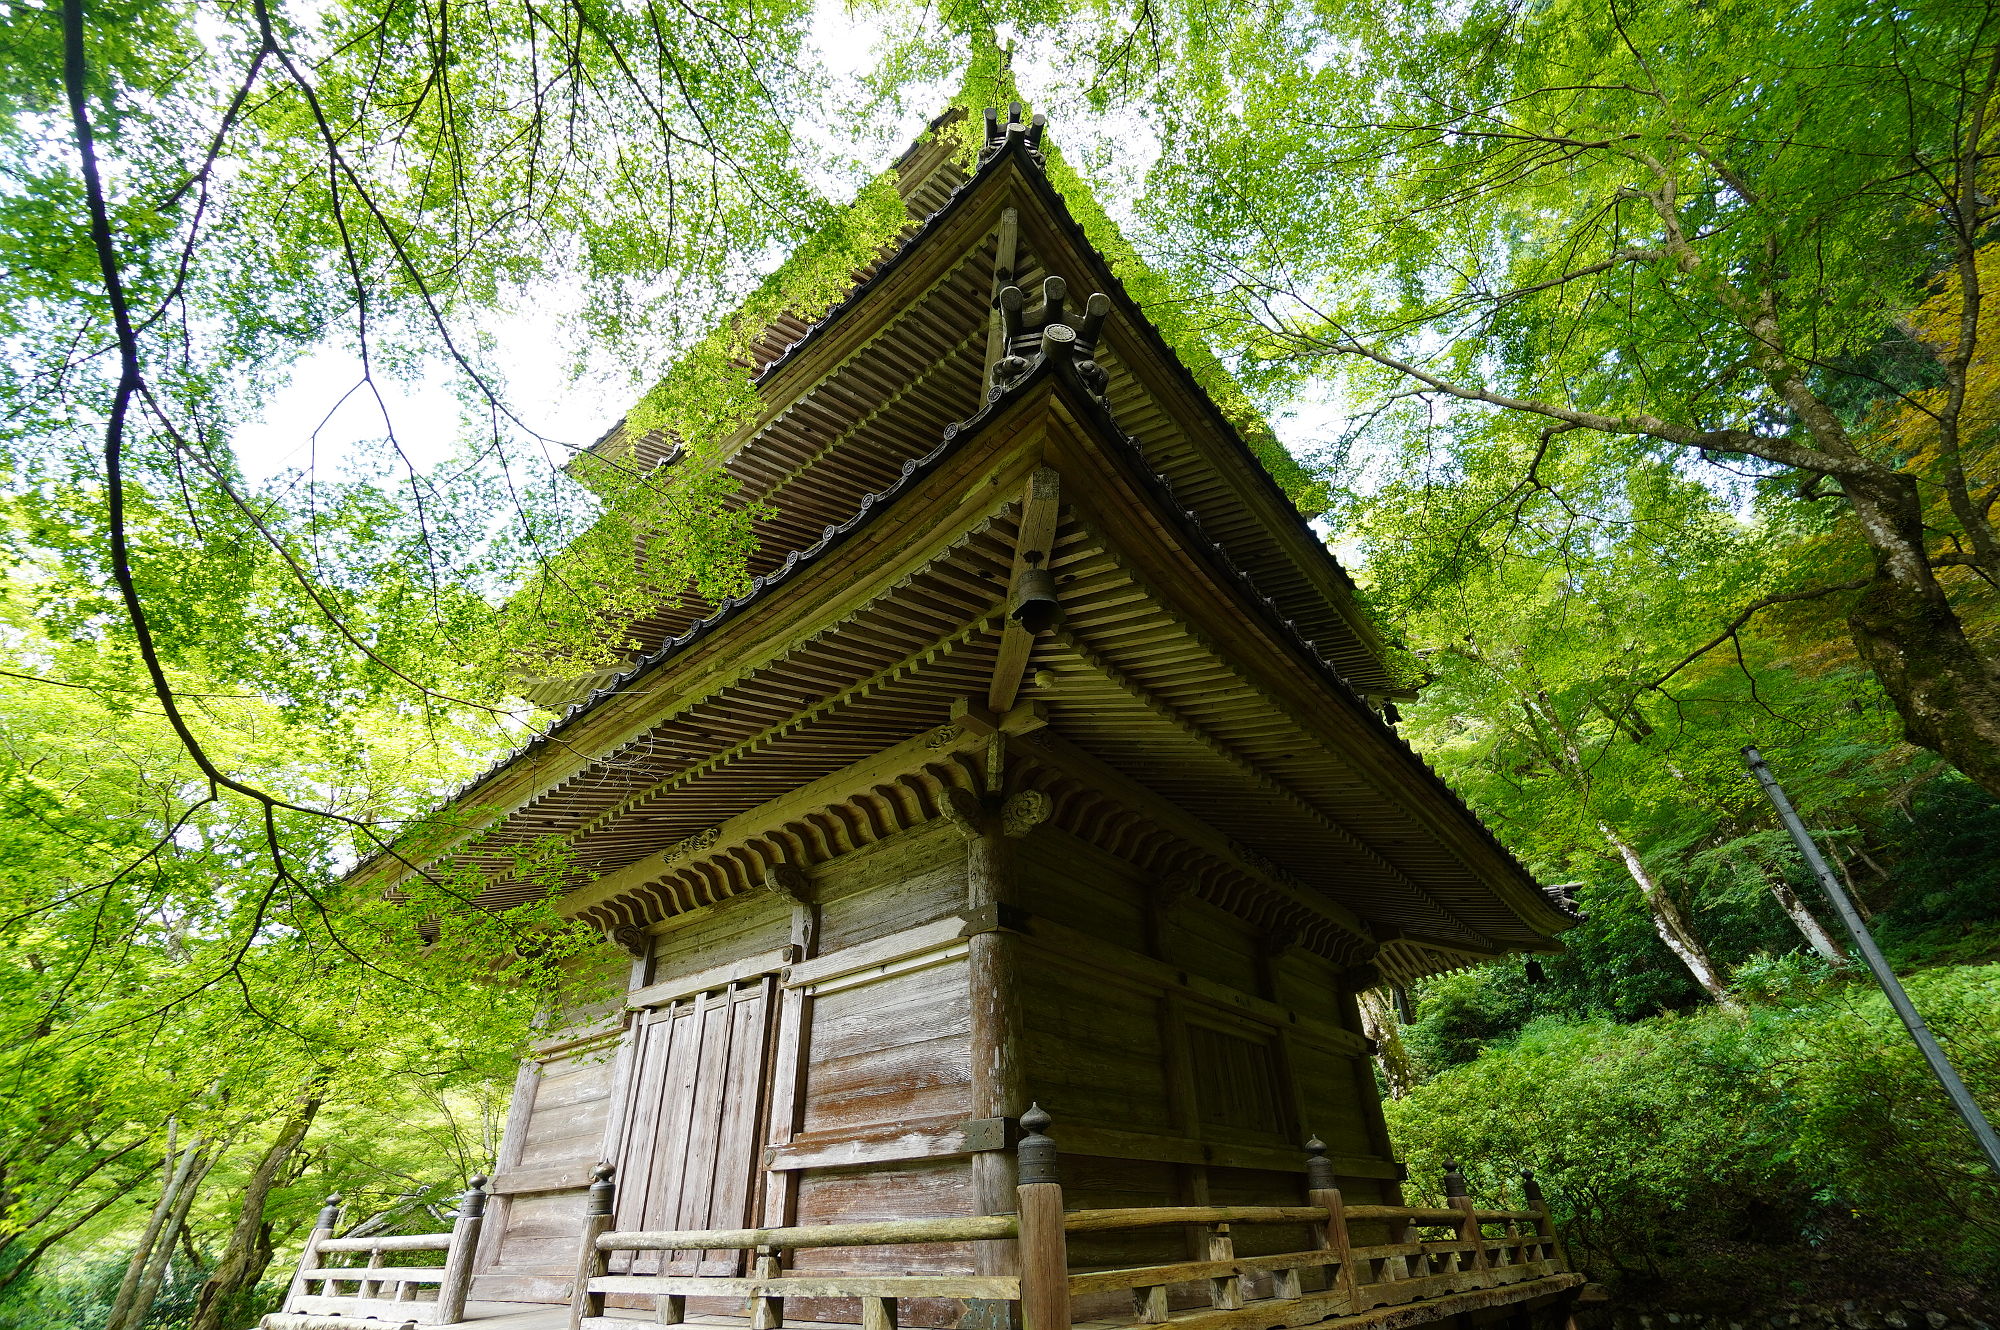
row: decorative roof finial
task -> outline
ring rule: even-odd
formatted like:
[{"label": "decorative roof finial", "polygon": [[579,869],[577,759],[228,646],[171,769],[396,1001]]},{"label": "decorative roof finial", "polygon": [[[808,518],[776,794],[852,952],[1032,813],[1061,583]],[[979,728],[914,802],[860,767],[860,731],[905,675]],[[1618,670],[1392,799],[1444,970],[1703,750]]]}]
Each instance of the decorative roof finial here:
[{"label": "decorative roof finial", "polygon": [[1023,153],[1038,167],[1045,167],[1046,161],[1040,149],[1046,125],[1046,115],[1035,113],[1029,121],[1023,122],[1024,109],[1019,101],[1009,104],[1007,120],[1002,124],[997,108],[986,108],[983,113],[985,122],[985,143],[979,155],[978,164],[983,167],[1018,137],[1021,141]]}]

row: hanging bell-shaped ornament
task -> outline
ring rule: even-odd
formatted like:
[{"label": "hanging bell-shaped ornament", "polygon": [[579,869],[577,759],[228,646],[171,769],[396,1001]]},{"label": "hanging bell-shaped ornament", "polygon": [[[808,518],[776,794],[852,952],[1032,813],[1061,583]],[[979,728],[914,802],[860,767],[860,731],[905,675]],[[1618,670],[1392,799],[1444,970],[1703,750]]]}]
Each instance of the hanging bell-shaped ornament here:
[{"label": "hanging bell-shaped ornament", "polygon": [[1052,574],[1042,563],[1042,555],[1031,552],[1023,556],[1028,564],[1016,580],[1009,612],[1010,618],[1032,634],[1038,635],[1059,626],[1065,618],[1065,611],[1056,596],[1055,580]]}]

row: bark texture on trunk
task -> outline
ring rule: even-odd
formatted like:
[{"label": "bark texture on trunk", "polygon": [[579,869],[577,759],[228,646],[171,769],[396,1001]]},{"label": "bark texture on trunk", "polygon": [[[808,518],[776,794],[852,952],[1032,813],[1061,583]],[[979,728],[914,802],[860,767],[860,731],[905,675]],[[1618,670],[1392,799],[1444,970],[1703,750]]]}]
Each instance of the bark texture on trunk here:
[{"label": "bark texture on trunk", "polygon": [[1646,867],[1636,848],[1606,823],[1598,822],[1600,832],[1620,857],[1638,888],[1653,920],[1657,935],[1684,965],[1696,981],[1713,1000],[1726,1005],[1732,1002],[1719,967],[1689,924],[1678,904]]},{"label": "bark texture on trunk", "polygon": [[[191,1201],[195,1183],[194,1175],[202,1152],[202,1142],[196,1141],[183,1150],[174,1149],[175,1132],[170,1124],[168,1158],[163,1174],[161,1195],[132,1254],[106,1323],[106,1330],[120,1330],[143,1323],[153,1297],[143,1292],[147,1275],[158,1258],[171,1251],[177,1235],[176,1212],[184,1220],[187,1207],[179,1202],[185,1192]],[[152,1280],[152,1293],[156,1295],[159,1279]],[[164,1272],[164,1258],[157,1263]]]},{"label": "bark texture on trunk", "polygon": [[2000,664],[1983,656],[1971,641],[1925,555],[1921,506],[1914,479],[1899,475],[1880,482],[1846,481],[1842,486],[1874,555],[1876,579],[1860,594],[1847,619],[1853,643],[1895,705],[1909,741],[1937,753],[1992,794],[2000,797]]},{"label": "bark texture on trunk", "polygon": [[282,1168],[303,1142],[322,1102],[316,1090],[293,1110],[254,1167],[245,1187],[236,1222],[214,1269],[201,1288],[189,1330],[235,1330],[241,1297],[256,1285],[272,1257],[269,1229],[264,1217],[266,1202]]},{"label": "bark texture on trunk", "polygon": [[1816,918],[1788,881],[1775,871],[1767,871],[1766,880],[1771,894],[1799,930],[1814,952],[1838,967],[1845,968],[1850,965],[1850,958],[1833,934]]},{"label": "bark texture on trunk", "polygon": [[[172,1258],[176,1242],[180,1243],[192,1261],[193,1253],[187,1241],[186,1221],[193,1202],[198,1195],[201,1183],[213,1161],[212,1155],[198,1159],[195,1169],[178,1195],[158,1245],[153,1252],[136,1290],[136,1296],[125,1323],[126,1330],[135,1330],[144,1323],[163,1284]],[[199,1268],[199,1261],[193,1261],[195,1268]]]},{"label": "bark texture on trunk", "polygon": [[1376,1061],[1383,1074],[1389,1096],[1397,1100],[1408,1094],[1415,1084],[1416,1078],[1400,1034],[1400,1023],[1387,996],[1379,988],[1361,992],[1358,1001],[1365,1035],[1376,1043]]}]

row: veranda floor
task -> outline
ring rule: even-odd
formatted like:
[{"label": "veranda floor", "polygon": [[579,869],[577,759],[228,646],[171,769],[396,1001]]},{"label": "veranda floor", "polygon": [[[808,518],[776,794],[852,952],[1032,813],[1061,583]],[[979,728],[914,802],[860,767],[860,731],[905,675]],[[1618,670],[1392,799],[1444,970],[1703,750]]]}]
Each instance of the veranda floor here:
[{"label": "veranda floor", "polygon": [[[1515,1284],[1443,1295],[1347,1315],[1316,1313],[1313,1296],[1289,1300],[1261,1299],[1225,1312],[1208,1309],[1178,1313],[1156,1330],[1291,1330],[1306,1326],[1323,1326],[1330,1330],[1404,1330],[1495,1307],[1529,1302],[1569,1291],[1585,1282],[1580,1274],[1561,1274]],[[467,1303],[466,1320],[454,1324],[480,1330],[567,1330],[570,1312],[567,1304],[537,1304],[475,1301]],[[690,1313],[683,1325],[718,1330],[748,1330],[748,1317]],[[637,1328],[654,1324],[652,1313],[637,1309],[618,1309],[604,1319]],[[1129,1321],[1096,1320],[1075,1322],[1073,1330],[1155,1330]],[[857,1330],[853,1324],[787,1320],[785,1330]],[[355,1330],[368,1330],[369,1321],[356,1319]]]}]

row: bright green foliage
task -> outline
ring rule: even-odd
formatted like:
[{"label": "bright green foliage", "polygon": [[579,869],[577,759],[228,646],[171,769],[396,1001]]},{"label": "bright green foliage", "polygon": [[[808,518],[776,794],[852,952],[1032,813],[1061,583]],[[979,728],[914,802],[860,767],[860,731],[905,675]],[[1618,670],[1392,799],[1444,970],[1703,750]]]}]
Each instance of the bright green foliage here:
[{"label": "bright green foliage", "polygon": [[1600,521],[1647,502],[1625,484],[1662,466],[1725,490],[1760,481],[1768,520],[1828,531],[1815,559],[1779,567],[1760,591],[1829,595],[1914,740],[2000,792],[2000,744],[1987,622],[2000,555],[1990,516],[1994,475],[1980,300],[2000,35],[1990,6],[1932,2],[1890,10],[1846,0],[1786,8],[1749,3],[1495,3],[1346,4],[1219,13],[1189,24],[1151,95],[1162,116],[1191,125],[1167,137],[1140,211],[1181,289],[1207,294],[1194,320],[1224,331],[1260,387],[1332,380],[1354,408],[1354,431],[1433,491],[1442,558],[1488,547],[1522,519],[1503,495],[1551,498]]},{"label": "bright green foliage", "polygon": [[[412,881],[398,901],[341,882],[338,872],[353,843],[342,820],[277,809],[271,826],[248,801],[215,799],[148,697],[92,692],[52,677],[57,652],[19,620],[0,687],[0,991],[0,1294],[58,1240],[71,1250],[95,1233],[128,1228],[134,1196],[151,1205],[169,1121],[183,1144],[205,1140],[216,1162],[195,1219],[209,1245],[229,1224],[230,1184],[304,1097],[322,1098],[320,1142],[288,1166],[268,1216],[284,1232],[333,1184],[380,1194],[398,1168],[436,1187],[490,1162],[490,1099],[575,945],[543,900],[499,915],[463,908],[471,884],[446,876]],[[331,740],[291,723],[270,703],[221,690],[184,693],[207,751],[281,796],[317,798],[341,817],[383,825],[418,811],[440,781],[462,771],[477,751],[444,733],[377,724]],[[413,1124],[407,1131],[354,1129],[360,1120]],[[560,862],[526,863],[530,882]]]},{"label": "bright green foliage", "polygon": [[[1920,1290],[1943,1298],[1979,1284],[2000,1259],[1996,1186],[1884,1000],[1866,988],[1814,986],[1798,968],[1767,976],[1786,1000],[1753,1002],[1746,1015],[1719,1008],[1633,1025],[1548,1018],[1389,1105],[1392,1129],[1417,1178],[1434,1182],[1446,1159],[1463,1161],[1480,1195],[1518,1194],[1519,1169],[1532,1168],[1559,1214],[1572,1251],[1637,1295],[1668,1289],[1680,1299],[1753,1307],[1777,1293],[1804,1299],[1886,1289]],[[2000,969],[1986,967],[1928,971],[1909,987],[1989,1113],[2000,1111]]]}]

